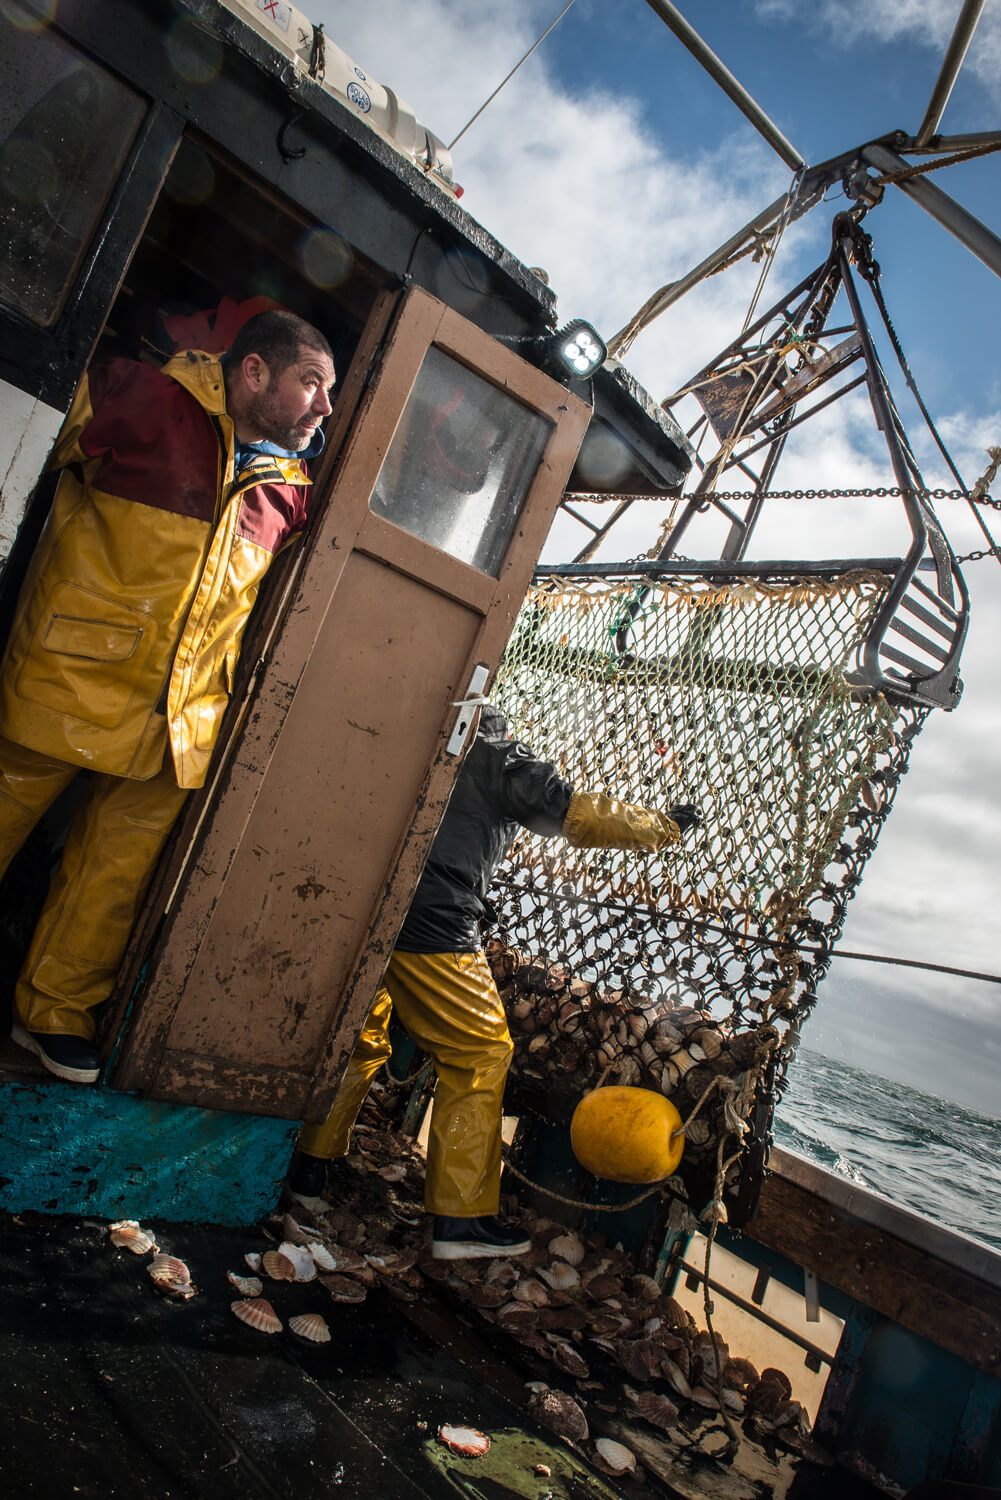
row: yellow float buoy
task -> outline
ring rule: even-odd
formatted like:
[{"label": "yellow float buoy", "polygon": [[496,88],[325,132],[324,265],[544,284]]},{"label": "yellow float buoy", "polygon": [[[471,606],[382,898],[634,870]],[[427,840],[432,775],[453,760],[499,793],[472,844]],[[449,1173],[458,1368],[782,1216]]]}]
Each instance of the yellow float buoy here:
[{"label": "yellow float buoy", "polygon": [[578,1162],[596,1176],[625,1183],[649,1184],[670,1176],[677,1170],[684,1149],[684,1135],[680,1134],[681,1118],[675,1106],[662,1095],[636,1087],[609,1086],[597,1089],[585,1095],[575,1109],[571,1124],[571,1143]]}]

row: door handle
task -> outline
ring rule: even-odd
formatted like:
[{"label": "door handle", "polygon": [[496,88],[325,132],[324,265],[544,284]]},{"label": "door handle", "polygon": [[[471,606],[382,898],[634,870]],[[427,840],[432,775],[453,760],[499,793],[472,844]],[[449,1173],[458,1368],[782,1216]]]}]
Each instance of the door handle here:
[{"label": "door handle", "polygon": [[459,711],[452,733],[446,747],[447,753],[454,756],[462,751],[477,708],[488,700],[482,695],[489,677],[489,668],[484,664],[479,664],[473,669],[464,698],[453,704]]}]

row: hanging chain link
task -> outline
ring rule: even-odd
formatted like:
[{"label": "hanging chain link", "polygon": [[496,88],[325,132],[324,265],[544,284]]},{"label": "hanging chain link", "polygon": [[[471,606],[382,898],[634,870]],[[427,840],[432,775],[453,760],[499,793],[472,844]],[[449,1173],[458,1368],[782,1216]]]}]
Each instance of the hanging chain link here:
[{"label": "hanging chain link", "polygon": [[[904,492],[898,487],[869,487],[861,488],[768,490],[762,498],[769,500],[810,499],[877,498],[899,498]],[[682,498],[689,500],[696,500],[734,502],[748,501],[754,497],[754,491],[716,491],[700,496],[694,492]],[[929,499],[968,499],[963,490],[939,488],[927,489],[916,487],[907,490],[909,495]],[[974,503],[1001,511],[1001,499],[985,494],[976,498]]]}]

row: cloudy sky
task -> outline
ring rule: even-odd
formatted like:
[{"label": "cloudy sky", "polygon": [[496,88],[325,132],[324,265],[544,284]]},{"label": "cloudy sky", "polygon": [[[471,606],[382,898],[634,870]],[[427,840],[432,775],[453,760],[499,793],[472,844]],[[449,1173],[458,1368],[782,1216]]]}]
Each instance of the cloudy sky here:
[{"label": "cloudy sky", "polygon": [[[455,148],[455,176],[464,188],[463,206],[527,264],[546,268],[564,316],[586,316],[607,336],[615,332],[656,288],[684,273],[787,187],[790,173],[642,0],[576,0],[575,6]],[[849,916],[842,947],[999,973],[995,937],[999,904],[1001,685],[995,642],[1001,630],[1001,575],[995,562],[968,566],[974,616],[963,670],[967,693],[956,713],[934,713],[916,746],[908,775]],[[896,128],[917,131],[961,0],[727,0],[681,7],[809,163]],[[1001,282],[897,190],[867,220],[884,273],[884,291],[918,382],[969,483],[983,470],[987,443],[1001,443]],[[805,1037],[806,1044],[996,1115],[1001,1106],[1001,986],[836,959]],[[403,96],[424,122],[448,143],[560,10],[562,0],[512,0],[494,8],[467,0],[368,0],[351,5],[313,0],[304,8],[367,71]],[[746,262],[687,297],[638,338],[625,362],[655,396],[665,396],[740,330],[760,268]],[[754,556],[874,555],[899,550],[900,520],[885,501],[775,505],[755,538]],[[808,441],[790,443],[776,482],[780,488],[893,483],[866,400],[849,398],[807,427]],[[958,133],[997,126],[1001,101],[1001,2],[991,0],[943,120],[943,132]],[[846,201],[836,194],[786,233],[760,307],[824,258],[832,216]],[[938,184],[1001,233],[1001,154],[937,173]],[[658,528],[653,509],[636,507],[603,556],[628,557],[651,546]],[[942,519],[958,553],[983,544],[964,507],[942,501]],[[898,379],[896,394],[931,483],[946,483]],[[582,544],[580,531],[565,521],[555,528],[546,557],[567,557]]]}]

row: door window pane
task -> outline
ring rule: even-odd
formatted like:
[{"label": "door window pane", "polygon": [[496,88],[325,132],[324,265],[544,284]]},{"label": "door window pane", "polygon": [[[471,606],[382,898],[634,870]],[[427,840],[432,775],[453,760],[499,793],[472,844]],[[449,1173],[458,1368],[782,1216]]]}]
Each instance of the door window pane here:
[{"label": "door window pane", "polygon": [[15,0],[0,8],[0,299],[40,325],[54,323],[144,115],[145,103],[140,97],[41,24]]},{"label": "door window pane", "polygon": [[456,558],[492,575],[497,573],[551,429],[550,422],[434,346],[426,354],[372,494],[372,510]]}]

